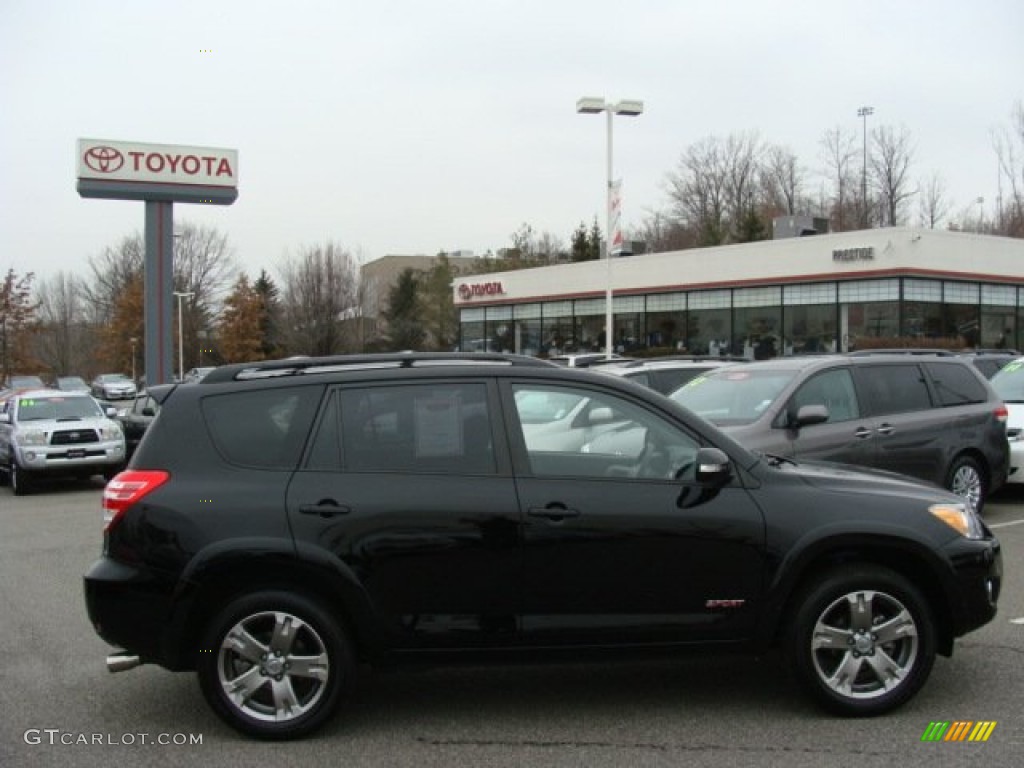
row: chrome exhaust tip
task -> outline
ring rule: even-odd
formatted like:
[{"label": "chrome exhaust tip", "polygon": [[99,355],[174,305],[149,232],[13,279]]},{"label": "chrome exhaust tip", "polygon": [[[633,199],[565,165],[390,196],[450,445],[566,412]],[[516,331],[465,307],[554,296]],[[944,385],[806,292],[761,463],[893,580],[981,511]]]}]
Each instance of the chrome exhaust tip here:
[{"label": "chrome exhaust tip", "polygon": [[142,663],[139,656],[122,652],[107,656],[106,663],[109,672],[114,673],[130,670],[138,666]]}]

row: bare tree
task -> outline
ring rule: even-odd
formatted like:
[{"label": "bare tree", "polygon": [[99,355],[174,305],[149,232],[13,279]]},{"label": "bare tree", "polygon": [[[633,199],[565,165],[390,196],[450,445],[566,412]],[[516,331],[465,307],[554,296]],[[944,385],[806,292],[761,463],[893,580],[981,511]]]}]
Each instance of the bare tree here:
[{"label": "bare tree", "polygon": [[726,215],[729,225],[729,239],[735,241],[744,241],[752,239],[749,235],[751,218],[757,218],[757,210],[761,201],[757,184],[762,174],[761,165],[762,148],[759,137],[754,133],[732,134],[726,139],[723,156],[726,174],[725,188],[726,196]]},{"label": "bare tree", "polygon": [[911,188],[909,171],[913,158],[913,149],[908,131],[904,128],[898,133],[890,127],[882,126],[872,132],[873,151],[869,158],[871,174],[880,196],[880,225],[885,226],[897,226],[901,223],[903,210],[908,200],[916,191]]},{"label": "bare tree", "polygon": [[358,332],[356,328],[360,320],[359,269],[353,256],[337,244],[329,242],[321,245],[302,247],[295,258],[287,260],[281,269],[283,324],[281,334],[289,351],[294,354],[329,355],[354,349],[358,343]]},{"label": "bare tree", "polygon": [[689,147],[680,159],[677,171],[667,176],[668,192],[674,216],[697,233],[697,245],[705,246],[725,243],[727,194],[727,165],[720,142],[711,136]]},{"label": "bare tree", "polygon": [[802,188],[804,181],[804,172],[796,155],[789,149],[780,145],[772,145],[765,150],[762,168],[762,182],[764,189],[765,201],[774,212],[780,215],[792,215],[798,213],[802,205]]},{"label": "bare tree", "polygon": [[1012,237],[1024,238],[1024,102],[1018,101],[1012,110],[1010,127],[993,130],[993,145],[997,156],[999,172],[999,192],[997,202],[996,222],[999,233]]},{"label": "bare tree", "polygon": [[184,367],[189,368],[198,366],[200,337],[206,337],[219,312],[221,304],[236,277],[233,253],[226,235],[211,227],[184,222],[175,228],[173,279],[175,291],[191,294],[184,302],[182,315],[184,354]]},{"label": "bare tree", "polygon": [[88,259],[91,276],[91,281],[84,284],[83,289],[85,300],[83,304],[89,316],[90,321],[100,325],[109,323],[118,300],[124,293],[127,287],[143,276],[145,247],[141,235],[136,233],[125,237],[115,246],[109,246],[99,255]]},{"label": "bare tree", "polygon": [[852,200],[856,198],[856,184],[854,180],[852,165],[857,154],[855,135],[839,127],[827,131],[821,142],[826,177],[832,185],[830,217],[833,231],[845,231],[849,222],[854,224],[858,220],[848,209]]},{"label": "bare tree", "polygon": [[925,181],[920,184],[919,215],[921,225],[934,230],[943,220],[949,212],[951,205],[946,195],[945,182],[939,174],[934,173]]},{"label": "bare tree", "polygon": [[90,326],[85,319],[87,314],[84,310],[84,279],[69,272],[60,271],[40,281],[36,290],[36,297],[39,303],[36,314],[39,330],[36,339],[36,356],[46,367],[57,375],[91,372],[90,362],[97,357],[95,326]]}]

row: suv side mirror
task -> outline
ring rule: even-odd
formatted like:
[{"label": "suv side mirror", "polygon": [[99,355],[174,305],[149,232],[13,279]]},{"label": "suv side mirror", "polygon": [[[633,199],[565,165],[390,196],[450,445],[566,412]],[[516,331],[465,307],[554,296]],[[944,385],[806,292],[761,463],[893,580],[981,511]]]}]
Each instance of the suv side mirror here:
[{"label": "suv side mirror", "polygon": [[828,409],[824,404],[810,404],[802,406],[796,411],[795,415],[791,415],[788,426],[791,428],[799,428],[805,426],[827,422],[830,416]]},{"label": "suv side mirror", "polygon": [[698,450],[695,461],[696,465],[696,481],[700,484],[718,488],[726,484],[731,478],[731,468],[728,455],[718,448],[708,447],[703,447]]}]

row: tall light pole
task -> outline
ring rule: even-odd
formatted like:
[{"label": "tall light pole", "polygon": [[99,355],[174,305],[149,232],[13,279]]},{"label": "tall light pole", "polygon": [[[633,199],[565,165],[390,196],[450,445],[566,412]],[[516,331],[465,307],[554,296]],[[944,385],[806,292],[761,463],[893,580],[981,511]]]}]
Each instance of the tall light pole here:
[{"label": "tall light pole", "polygon": [[607,114],[607,199],[606,222],[606,302],[605,325],[605,346],[606,358],[611,359],[614,347],[612,271],[611,267],[612,253],[612,235],[613,165],[613,115],[637,116],[643,113],[643,102],[635,100],[621,100],[615,103],[607,102],[602,98],[584,97],[578,100],[576,106],[577,113],[586,114],[598,114],[603,112]]},{"label": "tall light pole", "polygon": [[867,219],[868,213],[867,188],[867,140],[866,142],[867,131],[866,127],[867,117],[873,114],[874,108],[869,106],[865,106],[858,109],[857,114],[863,121],[863,148],[862,171],[862,228],[866,229],[868,223]]},{"label": "tall light pole", "polygon": [[195,296],[194,292],[178,292],[176,291],[172,293],[178,300],[178,335],[179,357],[179,375],[178,380],[180,383],[183,379],[183,358],[184,354],[183,341],[182,306],[183,299]]},{"label": "tall light pole", "polygon": [[978,229],[979,233],[983,233],[983,213],[984,197],[980,196],[976,198],[976,202],[979,208],[979,220]]},{"label": "tall light pole", "polygon": [[137,384],[136,369],[136,347],[138,339],[135,337],[130,337],[131,351],[131,358],[132,380],[133,384]]}]

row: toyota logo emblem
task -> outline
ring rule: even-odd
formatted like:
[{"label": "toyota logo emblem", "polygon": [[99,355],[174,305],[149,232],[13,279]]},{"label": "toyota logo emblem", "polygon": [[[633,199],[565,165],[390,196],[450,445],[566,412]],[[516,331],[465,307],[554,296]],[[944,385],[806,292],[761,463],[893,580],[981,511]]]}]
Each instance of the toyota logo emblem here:
[{"label": "toyota logo emblem", "polygon": [[469,286],[465,284],[461,284],[458,289],[459,294],[461,299],[465,300],[469,299],[472,294],[472,292]]},{"label": "toyota logo emblem", "polygon": [[114,148],[107,146],[97,146],[91,148],[86,151],[83,157],[84,163],[92,170],[99,173],[113,173],[120,169],[124,163],[124,157],[121,152]]}]

